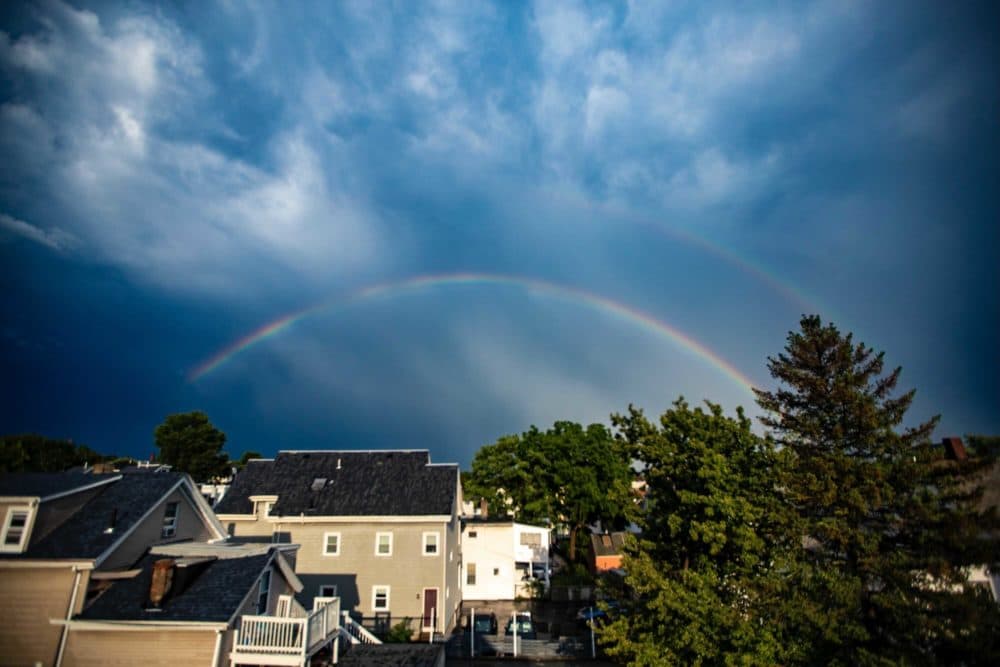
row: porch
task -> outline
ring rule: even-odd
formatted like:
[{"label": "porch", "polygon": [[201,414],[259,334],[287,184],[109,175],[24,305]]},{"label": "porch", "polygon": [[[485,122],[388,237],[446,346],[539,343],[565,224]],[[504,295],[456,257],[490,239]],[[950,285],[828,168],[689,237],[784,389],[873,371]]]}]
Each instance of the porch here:
[{"label": "porch", "polygon": [[301,667],[309,665],[311,657],[326,646],[332,644],[333,662],[337,662],[340,609],[340,598],[326,598],[310,613],[304,617],[260,616],[243,616],[234,636],[233,646],[230,656],[230,665],[259,665]]}]

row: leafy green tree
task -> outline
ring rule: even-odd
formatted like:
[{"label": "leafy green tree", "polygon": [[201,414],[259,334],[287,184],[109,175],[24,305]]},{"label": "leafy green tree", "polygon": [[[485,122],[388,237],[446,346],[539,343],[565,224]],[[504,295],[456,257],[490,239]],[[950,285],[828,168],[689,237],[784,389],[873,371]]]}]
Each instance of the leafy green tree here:
[{"label": "leafy green tree", "polygon": [[[795,601],[787,606],[785,622],[808,650],[795,657],[799,662],[833,664],[932,664],[936,662],[999,663],[994,644],[976,645],[968,639],[984,637],[983,625],[995,624],[996,605],[976,617],[968,609],[984,610],[981,593],[967,587],[967,565],[998,564],[994,516],[976,513],[974,500],[979,490],[969,487],[971,467],[943,462],[940,450],[927,442],[938,418],[900,429],[915,391],[894,395],[901,369],[884,373],[884,353],[876,352],[813,315],[802,318],[800,331],[789,334],[784,352],[769,360],[769,370],[780,386],[773,391],[757,391],[758,402],[767,414],[762,419],[790,459],[778,480],[805,541]],[[956,627],[956,618],[968,625]]]},{"label": "leafy green tree", "polygon": [[625,584],[633,596],[633,608],[602,629],[601,637],[609,653],[636,665],[682,664],[687,665],[770,665],[783,663],[788,642],[781,636],[780,601],[788,575],[788,557],[798,548],[797,540],[789,528],[774,480],[782,458],[772,444],[752,434],[750,421],[739,408],[735,419],[725,416],[720,406],[706,402],[707,410],[692,409],[680,398],[660,418],[658,425],[650,422],[641,411],[630,406],[628,414],[611,417],[622,439],[641,464],[646,485],[646,508],[637,519],[643,534],[628,546],[624,562]]},{"label": "leafy green tree", "polygon": [[236,464],[241,469],[246,466],[249,461],[253,459],[261,459],[262,455],[258,452],[250,450],[244,451],[239,460]]},{"label": "leafy green tree", "polygon": [[189,473],[195,481],[205,482],[229,474],[229,458],[222,450],[227,438],[223,432],[212,425],[205,413],[198,411],[169,415],[154,431],[155,444],[159,449],[158,461],[172,466],[174,470]]},{"label": "leafy green tree", "polygon": [[577,423],[560,421],[544,433],[533,426],[521,435],[503,436],[495,444],[482,447],[475,455],[468,478],[470,494],[487,499],[492,514],[512,514],[520,520],[566,525],[570,534],[569,557],[575,561],[579,536],[587,525],[599,520],[607,524],[623,517],[632,507],[630,458],[604,425],[592,424],[586,428]]},{"label": "leafy green tree", "polygon": [[55,439],[36,434],[23,434],[0,437],[0,472],[60,472],[73,467],[96,463],[109,458],[84,445],[77,445],[69,440]]}]

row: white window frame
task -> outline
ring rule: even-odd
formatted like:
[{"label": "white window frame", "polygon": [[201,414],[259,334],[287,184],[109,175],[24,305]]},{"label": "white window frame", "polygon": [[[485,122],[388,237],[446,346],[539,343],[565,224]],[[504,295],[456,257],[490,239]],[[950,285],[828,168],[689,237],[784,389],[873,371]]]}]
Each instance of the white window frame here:
[{"label": "white window frame", "polygon": [[[439,532],[431,531],[429,532],[423,532],[422,537],[422,555],[426,557],[438,557],[441,553],[441,537]],[[434,538],[434,552],[430,553],[426,550],[430,543],[428,539],[432,537]]]},{"label": "white window frame", "polygon": [[468,586],[477,586],[477,568],[475,562],[467,562],[466,565],[466,575],[465,584]]},{"label": "white window frame", "polygon": [[[388,557],[392,556],[393,546],[393,532],[376,532],[375,537],[375,556],[380,557]],[[388,553],[381,553],[379,549],[382,536],[388,536]]]},{"label": "white window frame", "polygon": [[[373,585],[372,590],[372,612],[377,612],[390,611],[390,599],[391,587],[388,585]],[[384,589],[385,595],[385,607],[380,607],[376,604],[379,591]]]},{"label": "white window frame", "polygon": [[[28,537],[30,531],[32,518],[32,507],[29,505],[17,505],[9,507],[4,521],[2,533],[0,533],[0,551],[5,552],[14,552],[18,553],[22,552],[27,545]],[[16,514],[23,514],[25,517],[24,526],[17,544],[6,544],[7,540],[14,518]]]},{"label": "white window frame", "polygon": [[[323,538],[322,554],[325,556],[335,557],[340,555],[341,551],[341,542],[342,538],[340,532],[325,532]],[[329,551],[329,540],[330,536],[336,536],[337,542],[337,548],[333,551]]]},{"label": "white window frame", "polygon": [[[318,591],[318,597],[325,598],[330,598],[338,596],[338,586],[335,584],[320,584]],[[328,589],[328,592],[324,593],[324,589]],[[333,591],[329,591],[330,588]]]},{"label": "white window frame", "polygon": [[[180,501],[168,501],[165,505],[161,528],[161,539],[168,539],[176,536],[177,532],[177,527],[180,510]],[[168,511],[172,506],[174,509],[174,513],[172,517],[168,517]],[[170,519],[168,524],[168,518]]]}]

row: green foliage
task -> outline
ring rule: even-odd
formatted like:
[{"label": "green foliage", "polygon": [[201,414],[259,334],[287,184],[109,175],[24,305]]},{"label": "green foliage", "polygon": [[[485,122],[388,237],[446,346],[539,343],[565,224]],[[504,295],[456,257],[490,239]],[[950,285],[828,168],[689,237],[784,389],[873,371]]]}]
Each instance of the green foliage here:
[{"label": "green foliage", "polygon": [[410,641],[412,636],[412,630],[410,627],[411,618],[404,618],[402,621],[392,626],[386,634],[384,641],[387,643],[406,643]]},{"label": "green foliage", "polygon": [[579,424],[560,420],[544,433],[533,426],[524,434],[501,437],[494,445],[483,446],[475,455],[468,481],[470,495],[487,499],[491,513],[502,516],[510,514],[525,522],[562,524],[568,527],[570,534],[569,558],[575,560],[578,537],[585,526],[598,520],[609,523],[622,519],[632,508],[630,459],[627,452],[601,424],[592,424],[585,429]]},{"label": "green foliage", "polygon": [[96,463],[109,458],[83,445],[75,445],[72,441],[53,439],[36,434],[0,436],[0,472],[60,472],[73,467]]},{"label": "green foliage", "polygon": [[243,468],[250,460],[255,459],[261,459],[262,455],[258,452],[250,450],[244,451],[236,465],[240,468]]},{"label": "green foliage", "polygon": [[222,450],[226,440],[225,434],[210,423],[207,415],[199,411],[169,415],[154,431],[155,443],[160,451],[158,461],[172,466],[174,470],[189,473],[196,482],[206,482],[229,473],[229,458]]},{"label": "green foliage", "polygon": [[630,407],[628,414],[612,416],[622,440],[641,464],[647,485],[647,507],[638,520],[643,530],[642,539],[628,541],[624,564],[626,585],[634,597],[631,613],[623,614],[600,631],[609,653],[636,665],[688,664],[697,665],[771,665],[783,661],[786,643],[782,641],[777,605],[789,570],[785,558],[795,540],[789,530],[773,480],[781,459],[770,443],[755,436],[741,409],[735,419],[724,416],[720,407],[707,402],[707,412],[678,399],[661,417],[658,426],[648,421],[640,410]]},{"label": "green foliage", "polygon": [[[970,641],[996,625],[996,604],[977,615],[962,612],[979,604],[977,594],[966,586],[966,565],[998,563],[994,515],[977,515],[974,507],[979,491],[971,481],[979,466],[941,461],[941,453],[926,442],[938,419],[900,429],[915,392],[894,396],[901,369],[884,374],[884,353],[876,353],[815,316],[803,317],[800,332],[790,332],[785,351],[769,361],[769,370],[780,386],[774,391],[757,391],[758,401],[767,414],[761,421],[770,428],[790,460],[777,479],[794,514],[796,529],[807,541],[796,572],[798,584],[784,616],[790,635],[803,639],[796,662],[836,664],[932,664],[936,662],[978,662],[983,648]],[[1000,657],[994,653],[989,659],[996,665]],[[967,624],[956,628],[956,618]]]}]

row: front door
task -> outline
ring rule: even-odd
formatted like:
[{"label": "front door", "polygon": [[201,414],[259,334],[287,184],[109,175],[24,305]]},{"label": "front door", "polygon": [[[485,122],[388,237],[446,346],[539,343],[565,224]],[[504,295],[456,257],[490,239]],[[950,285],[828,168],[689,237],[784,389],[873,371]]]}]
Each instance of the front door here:
[{"label": "front door", "polygon": [[423,591],[423,599],[424,603],[423,614],[423,630],[429,631],[437,625],[440,612],[438,608],[438,588],[425,588]]}]

